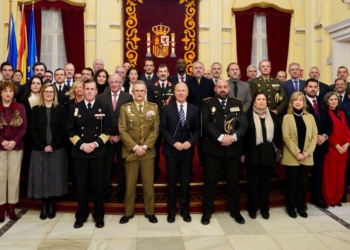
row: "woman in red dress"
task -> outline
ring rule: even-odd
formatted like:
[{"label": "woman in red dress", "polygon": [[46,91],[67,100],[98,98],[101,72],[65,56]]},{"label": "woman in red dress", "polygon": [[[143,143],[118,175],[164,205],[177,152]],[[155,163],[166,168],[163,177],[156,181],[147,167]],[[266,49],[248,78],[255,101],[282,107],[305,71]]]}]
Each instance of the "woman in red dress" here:
[{"label": "woman in red dress", "polygon": [[326,204],[333,207],[336,205],[341,206],[340,200],[341,200],[343,194],[347,159],[348,159],[348,150],[350,139],[350,131],[346,121],[346,117],[343,111],[338,109],[338,98],[335,92],[330,92],[325,95],[324,100],[328,107],[328,114],[333,124],[332,132],[329,137],[328,147],[328,151],[325,156],[323,171],[323,197]]}]

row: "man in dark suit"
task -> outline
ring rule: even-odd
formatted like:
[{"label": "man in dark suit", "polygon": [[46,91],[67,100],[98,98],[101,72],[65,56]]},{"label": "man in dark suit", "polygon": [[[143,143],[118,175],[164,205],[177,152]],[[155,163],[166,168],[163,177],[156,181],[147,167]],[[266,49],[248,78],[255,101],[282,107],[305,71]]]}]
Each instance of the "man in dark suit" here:
[{"label": "man in dark suit", "polygon": [[220,63],[218,62],[214,62],[213,64],[212,62],[211,68],[211,72],[212,78],[211,78],[214,84],[215,85],[217,81],[221,79],[222,69],[222,67]]},{"label": "man in dark suit", "polygon": [[250,65],[247,67],[247,71],[246,69],[247,73],[248,81],[246,82],[250,83],[251,80],[256,78],[257,74],[257,69],[254,65]]},{"label": "man in dark suit", "polygon": [[291,79],[290,79],[283,83],[283,87],[285,91],[288,98],[289,100],[293,93],[298,91],[303,93],[305,94],[304,88],[305,86],[305,81],[299,79],[300,73],[300,67],[299,63],[294,62],[289,65],[289,74],[291,75]]},{"label": "man in dark suit", "polygon": [[171,83],[176,84],[180,82],[186,82],[192,78],[193,76],[187,74],[186,71],[187,65],[185,60],[183,59],[178,59],[177,63],[176,64],[177,74],[170,76],[168,79]]},{"label": "man in dark suit", "polygon": [[[343,79],[346,83],[346,92],[349,92],[350,90],[350,82],[348,82],[349,72],[348,73],[348,68],[344,66],[340,66],[337,71],[337,77]],[[330,90],[330,91],[334,91],[335,89],[335,84],[333,84],[329,86]]]},{"label": "man in dark suit", "polygon": [[245,112],[250,108],[252,99],[249,84],[245,82],[239,80],[241,73],[239,65],[236,63],[230,63],[227,68],[227,73],[229,77],[228,83],[229,83],[230,88],[229,97],[233,98],[237,98],[241,100],[242,102],[243,107],[243,111]]},{"label": "man in dark suit", "polygon": [[130,94],[120,90],[123,82],[121,76],[118,74],[113,74],[108,77],[109,89],[100,94],[97,99],[103,102],[109,106],[110,113],[109,114],[112,124],[112,129],[109,141],[106,145],[107,145],[108,153],[106,164],[104,164],[105,169],[104,170],[104,199],[106,203],[108,201],[111,195],[112,188],[111,183],[111,178],[113,175],[115,167],[114,166],[114,160],[115,154],[117,157],[116,168],[118,171],[118,202],[124,203],[125,197],[126,182],[125,177],[125,166],[124,161],[121,156],[122,152],[122,143],[121,139],[119,135],[118,122],[120,111],[120,107],[124,104],[131,102],[133,102],[133,96]]},{"label": "man in dark suit", "polygon": [[59,68],[55,70],[54,75],[55,82],[54,84],[56,88],[57,92],[57,98],[59,103],[66,107],[66,104],[69,98],[69,89],[71,88],[66,85],[65,84],[65,73],[64,69],[60,68]]},{"label": "man in dark suit", "polygon": [[282,70],[281,70],[277,72],[276,77],[276,78],[280,80],[281,84],[282,83],[286,82],[287,78],[287,74],[286,71]]},{"label": "man in dark suit", "polygon": [[[243,153],[242,137],[247,129],[247,121],[243,109],[242,102],[237,99],[228,97],[230,89],[227,81],[223,80],[219,80],[215,86],[216,97],[209,98],[204,101],[201,109],[202,117],[202,123],[203,139],[201,151],[204,157],[205,174],[204,181],[203,214],[201,222],[204,226],[210,223],[211,214],[214,213],[215,192],[218,182],[219,177],[222,172],[223,167],[227,176],[228,196],[228,201],[230,212],[230,216],[234,218],[237,223],[244,224],[245,220],[240,213],[239,188],[239,182],[240,158]],[[239,115],[241,117],[238,127],[234,124],[229,123],[225,118],[229,116]]]},{"label": "man in dark suit", "polygon": [[109,108],[106,104],[95,99],[97,92],[97,83],[92,80],[84,81],[84,101],[76,103],[70,106],[67,124],[67,133],[73,145],[71,155],[73,159],[73,163],[76,179],[77,187],[78,209],[75,215],[76,221],[73,228],[80,228],[87,219],[89,215],[89,176],[93,176],[92,180],[94,193],[94,204],[93,217],[95,221],[95,225],[98,229],[104,227],[104,213],[103,190],[103,167],[104,159],[107,155],[107,147],[104,145],[108,142],[110,133],[112,128]]},{"label": "man in dark suit", "polygon": [[305,94],[307,106],[307,111],[314,116],[318,130],[317,143],[313,156],[314,160],[314,165],[312,168],[312,194],[311,203],[321,208],[328,208],[328,206],[324,203],[322,193],[322,185],[323,163],[325,154],[327,150],[328,141],[327,141],[332,130],[332,123],[328,121],[326,112],[328,112],[328,110],[321,98],[317,96],[318,90],[318,83],[317,79],[310,78],[306,81],[304,91],[305,89]]},{"label": "man in dark suit", "polygon": [[[161,115],[163,107],[167,105],[174,100],[174,88],[175,84],[173,84],[167,80],[169,73],[168,68],[166,64],[159,65],[157,74],[160,80],[147,86],[147,100],[150,102],[156,103],[158,107],[159,113]],[[162,136],[158,136],[155,146],[156,152],[156,156],[154,162],[154,180],[157,180],[161,172],[159,165],[160,161],[160,149],[162,141]]]},{"label": "man in dark suit", "polygon": [[317,96],[320,97],[320,100],[324,100],[323,99],[326,93],[330,92],[329,85],[324,83],[320,81],[319,82],[320,73],[318,68],[316,67],[311,67],[309,73],[309,77],[317,80],[318,82],[318,89]]},{"label": "man in dark suit", "polygon": [[158,76],[155,74],[154,73],[155,65],[154,67],[154,62],[152,58],[146,58],[144,62],[144,68],[145,74],[141,76],[141,80],[143,80],[146,84],[146,86],[150,85],[150,84],[155,82],[158,80]]},{"label": "man in dark suit", "polygon": [[334,89],[338,98],[339,102],[338,106],[341,108],[343,103],[346,103],[350,101],[349,95],[348,94],[346,90],[346,82],[345,80],[341,78],[336,78],[334,82],[335,89]]},{"label": "man in dark suit", "polygon": [[194,155],[194,145],[200,135],[200,129],[199,112],[198,107],[186,102],[186,99],[188,95],[188,86],[184,83],[178,83],[175,87],[175,94],[176,102],[173,102],[163,108],[160,124],[160,133],[164,139],[164,143],[162,153],[166,157],[167,177],[167,198],[168,214],[167,221],[172,224],[175,220],[176,208],[176,187],[178,176],[178,171],[180,174],[180,184],[181,188],[180,195],[180,214],[185,222],[190,222],[191,218],[189,211],[190,200],[189,199],[189,188],[192,170],[192,162]]}]

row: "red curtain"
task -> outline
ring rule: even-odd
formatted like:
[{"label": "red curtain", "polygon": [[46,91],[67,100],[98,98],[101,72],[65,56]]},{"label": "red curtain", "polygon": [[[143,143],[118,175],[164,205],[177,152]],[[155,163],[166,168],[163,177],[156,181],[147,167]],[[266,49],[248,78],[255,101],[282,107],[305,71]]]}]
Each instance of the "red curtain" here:
[{"label": "red curtain", "polygon": [[285,13],[275,10],[266,15],[267,36],[268,56],[272,64],[271,73],[272,76],[276,76],[277,72],[280,70],[285,70],[287,67],[289,44],[290,31],[291,13]]},{"label": "red curtain", "polygon": [[[260,14],[262,13],[266,15],[267,43],[268,49],[268,57],[272,64],[271,76],[275,76],[279,70],[285,70],[287,65],[289,41],[291,13],[282,12],[271,7],[265,8],[254,7],[244,11],[235,11],[236,28],[237,46],[237,53],[238,63],[240,66],[242,72],[245,72],[246,67],[251,63],[252,39],[253,26],[254,14]],[[242,74],[242,80],[247,80],[245,74]]]},{"label": "red curtain", "polygon": [[[57,0],[53,2],[49,0],[42,0],[34,4],[34,12],[36,35],[37,51],[38,57],[38,61],[40,61],[41,39],[41,9],[48,9],[52,8],[57,9],[61,9],[63,28],[64,37],[66,50],[67,61],[73,63],[75,67],[76,72],[80,72],[85,67],[84,38],[84,14],[85,6],[79,6],[71,5],[67,3],[62,0]],[[27,34],[29,34],[30,12],[31,14],[32,5],[30,4],[24,6],[26,18],[27,30]]]},{"label": "red curtain", "polygon": [[[253,26],[254,16],[254,12],[246,11],[238,11],[240,12],[235,12],[236,32],[237,59],[237,62],[240,66],[241,72],[245,72],[245,70],[251,63],[252,44]],[[244,81],[248,80],[246,74],[241,74],[241,79]]]},{"label": "red curtain", "polygon": [[74,64],[76,72],[81,72],[85,66],[84,39],[84,9],[77,9],[79,10],[72,9],[68,10],[64,9],[61,9],[63,29],[65,46],[66,51],[67,61]]}]

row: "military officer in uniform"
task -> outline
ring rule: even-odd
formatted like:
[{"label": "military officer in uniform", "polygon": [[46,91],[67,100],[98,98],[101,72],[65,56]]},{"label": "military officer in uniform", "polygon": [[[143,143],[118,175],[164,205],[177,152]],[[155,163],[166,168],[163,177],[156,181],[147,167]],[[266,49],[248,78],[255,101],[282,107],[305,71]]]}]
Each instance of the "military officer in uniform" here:
[{"label": "military officer in uniform", "polygon": [[154,214],[154,189],[153,185],[154,167],[154,159],[156,155],[155,145],[159,132],[159,119],[158,106],[153,103],[145,101],[145,96],[147,92],[146,86],[143,80],[137,80],[133,86],[134,101],[123,105],[121,108],[118,124],[119,128],[119,134],[123,143],[122,152],[122,157],[125,158],[126,184],[125,210],[124,215],[120,220],[121,224],[127,223],[134,215],[134,208],[136,187],[139,171],[141,172],[141,177],[143,188],[143,197],[145,209],[145,216],[152,223],[159,222]]},{"label": "military officer in uniform", "polygon": [[[176,85],[167,80],[169,73],[168,68],[166,64],[159,65],[157,74],[160,79],[154,83],[151,83],[147,88],[147,100],[157,104],[160,115],[164,106],[169,104],[170,102],[174,100],[174,86]],[[155,174],[154,179],[157,180],[161,171],[159,166],[160,160],[160,149],[162,141],[162,137],[160,135],[157,140],[155,145],[156,153],[154,168]]]},{"label": "military officer in uniform", "polygon": [[103,160],[107,154],[107,149],[105,144],[108,142],[112,127],[111,126],[109,106],[95,99],[97,92],[97,83],[92,80],[88,80],[84,82],[84,101],[79,102],[70,106],[67,124],[67,133],[73,145],[71,153],[76,178],[78,205],[78,210],[75,215],[76,221],[73,228],[80,228],[87,219],[89,215],[89,175],[93,176],[92,180],[94,193],[94,204],[93,217],[96,223],[95,226],[101,229],[104,225],[104,212],[103,189]]},{"label": "military officer in uniform", "polygon": [[268,100],[267,98],[268,103],[267,104],[268,108],[282,119],[282,115],[283,116],[288,105],[287,97],[281,82],[276,78],[270,77],[271,67],[271,62],[267,60],[264,60],[259,63],[259,69],[261,73],[261,76],[250,81],[251,94],[253,97],[255,93],[260,92],[266,92]]},{"label": "military officer in uniform", "polygon": [[[243,153],[243,147],[241,139],[247,129],[247,121],[243,109],[242,101],[237,99],[228,97],[230,89],[228,82],[225,80],[218,80],[214,88],[216,96],[204,100],[201,108],[202,116],[202,122],[203,140],[201,150],[203,155],[204,169],[204,186],[203,209],[203,215],[200,222],[204,225],[208,225],[210,222],[211,214],[214,213],[215,192],[218,182],[219,177],[222,172],[223,167],[227,176],[228,194],[228,200],[230,212],[230,216],[234,218],[237,223],[244,224],[245,220],[240,213],[239,190],[239,182],[240,158]],[[232,119],[240,122],[235,125],[228,122]]]}]

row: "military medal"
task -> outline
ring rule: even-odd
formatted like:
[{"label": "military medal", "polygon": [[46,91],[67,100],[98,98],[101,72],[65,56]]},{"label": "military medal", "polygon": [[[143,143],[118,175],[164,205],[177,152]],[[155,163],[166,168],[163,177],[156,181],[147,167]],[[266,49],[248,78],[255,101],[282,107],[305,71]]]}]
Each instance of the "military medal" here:
[{"label": "military medal", "polygon": [[75,107],[74,116],[78,116],[78,112],[79,110],[80,109],[76,108]]},{"label": "military medal", "polygon": [[216,109],[215,107],[212,107],[212,110],[211,110],[213,114],[215,113]]}]

